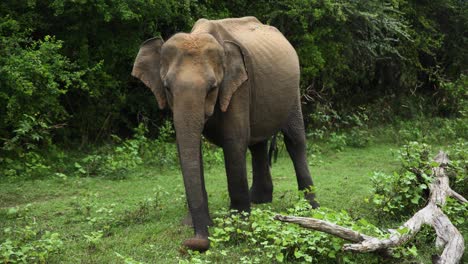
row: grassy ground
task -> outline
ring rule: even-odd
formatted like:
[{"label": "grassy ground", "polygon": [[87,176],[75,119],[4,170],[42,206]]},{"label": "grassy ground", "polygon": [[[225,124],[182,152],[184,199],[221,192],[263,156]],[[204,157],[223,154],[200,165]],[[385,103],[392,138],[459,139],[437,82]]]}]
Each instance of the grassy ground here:
[{"label": "grassy ground", "polygon": [[[0,184],[0,202],[1,214],[0,229],[28,224],[40,229],[59,233],[64,241],[64,250],[51,261],[65,263],[112,263],[119,259],[116,253],[150,263],[172,263],[185,256],[178,252],[181,241],[191,235],[191,229],[179,224],[186,213],[186,209],[182,178],[178,169],[160,171],[156,168],[142,167],[130,173],[124,180],[112,180],[97,178],[46,179],[42,180]],[[321,205],[336,209],[348,209],[357,210],[370,190],[369,178],[373,171],[379,170],[389,172],[397,166],[392,155],[393,145],[378,144],[364,149],[355,149],[349,148],[342,152],[319,155],[314,159],[311,167]],[[273,209],[280,210],[292,205],[296,192],[296,183],[292,163],[286,155],[281,155],[271,171],[274,182],[274,201],[271,205]],[[206,178],[211,213],[228,206],[227,185],[223,165],[214,165],[206,170]],[[94,245],[86,239],[85,235],[90,235],[107,223],[118,223]]]},{"label": "grassy ground", "polygon": [[[51,178],[40,180],[9,183],[0,183],[0,230],[28,225],[40,230],[47,230],[58,233],[64,242],[63,249],[48,261],[56,263],[123,263],[125,256],[148,263],[175,263],[187,257],[180,248],[180,243],[192,234],[192,229],[180,224],[186,213],[186,209],[182,178],[178,168],[167,170],[142,166],[128,174],[124,179],[114,180],[99,178],[71,178],[65,179]],[[340,210],[344,209],[354,215],[369,214],[364,199],[369,195],[371,188],[370,177],[374,171],[391,172],[398,167],[393,153],[399,146],[382,143],[378,143],[363,149],[347,148],[341,152],[330,151],[316,156],[311,162],[311,169],[318,193],[318,199],[322,206]],[[296,184],[293,167],[289,158],[283,153],[273,167],[272,174],[274,185],[274,200],[270,208],[278,212],[292,205],[296,196]],[[227,185],[224,170],[224,165],[212,165],[205,171],[211,214],[228,206]],[[223,261],[235,263],[244,253],[235,251]],[[103,234],[93,233],[98,230],[103,230]]]}]

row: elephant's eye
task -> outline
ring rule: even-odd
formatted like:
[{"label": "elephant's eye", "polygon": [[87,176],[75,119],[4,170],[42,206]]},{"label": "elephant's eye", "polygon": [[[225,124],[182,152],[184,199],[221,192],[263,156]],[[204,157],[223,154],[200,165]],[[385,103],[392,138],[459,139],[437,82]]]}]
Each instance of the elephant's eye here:
[{"label": "elephant's eye", "polygon": [[215,82],[210,86],[209,91],[210,92],[217,88],[218,86],[219,85]]},{"label": "elephant's eye", "polygon": [[164,80],[163,84],[164,88],[166,91],[166,92],[171,93],[169,86],[166,80],[165,82]]}]

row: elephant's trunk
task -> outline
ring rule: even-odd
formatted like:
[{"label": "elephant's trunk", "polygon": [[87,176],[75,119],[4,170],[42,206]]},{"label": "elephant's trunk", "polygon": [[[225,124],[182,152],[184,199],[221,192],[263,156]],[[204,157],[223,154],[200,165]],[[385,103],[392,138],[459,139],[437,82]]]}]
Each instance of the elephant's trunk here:
[{"label": "elephant's trunk", "polygon": [[185,100],[181,102],[174,102],[174,121],[176,132],[176,136],[180,162],[182,171],[189,210],[191,215],[195,234],[195,238],[187,240],[185,244],[191,248],[199,250],[207,250],[209,245],[208,238],[208,226],[210,219],[209,217],[207,197],[204,180],[203,168],[201,148],[201,136],[204,124],[204,107],[198,107],[194,101],[189,100]]}]

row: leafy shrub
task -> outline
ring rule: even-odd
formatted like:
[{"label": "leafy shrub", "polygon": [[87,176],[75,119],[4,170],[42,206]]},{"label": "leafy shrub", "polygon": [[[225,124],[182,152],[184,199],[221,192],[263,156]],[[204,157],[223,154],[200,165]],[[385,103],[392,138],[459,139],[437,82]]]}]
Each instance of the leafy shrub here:
[{"label": "leafy shrub", "polygon": [[439,165],[429,157],[430,153],[430,147],[426,144],[415,142],[411,142],[407,145],[403,146],[398,153],[398,158],[402,166],[401,170],[390,175],[376,171],[371,179],[373,187],[373,194],[371,199],[381,216],[388,215],[398,218],[403,218],[414,213],[427,198],[428,188],[431,181],[432,168]]},{"label": "leafy shrub", "polygon": [[[50,36],[45,36],[42,40],[32,41],[27,38],[14,35],[2,39],[2,44],[7,45],[7,50],[0,49],[0,53],[6,52],[0,58],[0,85],[0,104],[6,107],[5,112],[0,120],[0,127],[6,135],[1,135],[7,139],[7,144],[15,144],[17,148],[24,144],[32,144],[33,142],[50,141],[49,129],[57,128],[57,122],[63,122],[67,116],[66,110],[60,102],[60,97],[73,89],[82,89],[86,86],[81,77],[87,72],[78,69],[76,65],[60,53],[63,43]],[[31,130],[37,126],[37,131]]]},{"label": "leafy shrub", "polygon": [[[158,219],[160,211],[162,210],[162,203],[161,205],[162,196],[168,194],[160,187],[153,189],[154,192],[152,196],[138,203],[135,208],[127,209],[122,212],[115,212],[115,204],[101,205],[97,202],[98,195],[95,193],[89,193],[83,198],[78,200],[72,201],[70,205],[75,210],[75,217],[70,221],[87,222],[93,229],[93,231],[99,231],[104,238],[112,234],[112,229],[117,226],[127,226],[135,223],[140,224],[152,219]],[[88,235],[92,239],[92,234]]]},{"label": "leafy shrub", "polygon": [[126,264],[144,264],[144,262],[141,262],[134,259],[134,258],[122,255],[116,252],[115,251],[116,256],[120,259]]},{"label": "leafy shrub", "polygon": [[85,239],[90,249],[96,249],[96,248],[100,242],[103,236],[103,231],[99,230],[100,231],[93,231],[89,234],[83,234],[83,236]]},{"label": "leafy shrub", "polygon": [[468,115],[468,94],[466,88],[468,85],[468,75],[461,74],[459,78],[453,82],[441,80],[439,88],[443,94],[438,95],[438,103],[441,110],[447,114],[452,114],[460,116],[464,116]]},{"label": "leafy shrub", "polygon": [[[374,175],[371,179],[373,186],[373,194],[371,198],[373,204],[377,206],[380,217],[389,216],[399,219],[403,219],[419,210],[428,198],[429,192],[429,185],[432,180],[432,169],[440,164],[432,160],[430,146],[426,144],[415,142],[411,142],[404,146],[398,153],[401,169],[390,175],[378,172],[374,173]],[[465,196],[467,195],[467,162],[466,141],[461,140],[449,148],[449,155],[450,161],[447,172],[451,180],[450,184],[453,189]],[[464,218],[463,211],[464,205],[449,202],[445,207],[447,212],[452,214],[451,218],[460,224],[464,223],[459,219]],[[455,213],[460,213],[456,216],[455,217]]]},{"label": "leafy shrub", "polygon": [[178,164],[178,159],[177,148],[174,139],[175,135],[175,131],[171,122],[171,121],[166,119],[163,123],[159,128],[159,133],[157,138],[153,141],[149,141],[145,148],[142,150],[144,154],[144,162],[145,162],[151,165],[155,165],[162,168],[167,167],[172,167]]},{"label": "leafy shrub", "polygon": [[[254,208],[249,217],[245,214],[241,214],[230,212],[220,212],[218,217],[214,219],[214,226],[211,231],[211,248],[207,256],[218,255],[222,256],[235,245],[244,244],[243,251],[254,257],[240,259],[240,263],[260,263],[265,259],[269,259],[273,262],[287,262],[292,261],[322,263],[335,259],[344,263],[352,263],[361,257],[342,252],[341,248],[345,241],[333,236],[303,228],[294,224],[287,224],[273,219],[275,213],[268,209]],[[383,232],[363,219],[356,221],[349,216],[345,211],[336,212],[325,208],[313,211],[307,201],[301,200],[292,208],[288,209],[287,214],[308,217],[312,217],[345,226],[370,235],[383,236]],[[191,261],[195,263],[204,257],[193,252]]]},{"label": "leafy shrub", "polygon": [[320,104],[316,106],[316,110],[311,113],[308,117],[309,124],[308,131],[307,135],[315,139],[325,139],[328,135],[330,133],[337,130],[342,124],[341,119],[341,115],[337,111],[333,109],[328,105]]},{"label": "leafy shrub", "polygon": [[449,147],[448,153],[450,161],[449,167],[447,169],[447,174],[449,175],[451,188],[457,192],[465,197],[468,197],[468,144],[465,140],[459,139],[456,143]]},{"label": "leafy shrub", "polygon": [[204,138],[202,145],[203,160],[204,166],[209,168],[212,166],[218,165],[220,164],[224,164],[224,156],[222,148],[216,146],[205,139]]},{"label": "leafy shrub", "polygon": [[348,132],[347,137],[347,145],[358,148],[363,148],[369,145],[370,142],[372,137],[369,131],[361,128],[353,128]]},{"label": "leafy shrub", "polygon": [[338,134],[334,132],[332,134],[331,132],[328,142],[331,147],[332,148],[339,151],[343,151],[345,147],[347,144],[347,136],[343,134]]},{"label": "leafy shrub", "polygon": [[316,106],[319,110],[309,115],[310,121],[308,136],[317,139],[322,140],[326,139],[333,149],[341,151],[346,146],[356,147],[360,148],[368,146],[372,137],[369,131],[369,119],[366,108],[362,107],[358,107],[356,111],[346,114],[341,114],[327,106]]},{"label": "leafy shrub", "polygon": [[468,226],[467,222],[468,216],[468,204],[466,203],[461,203],[453,198],[449,197],[448,196],[446,205],[443,208],[444,213],[445,213],[454,225],[461,230],[458,230],[463,234],[468,231]]},{"label": "leafy shrub", "polygon": [[2,239],[0,246],[0,260],[4,263],[46,263],[49,258],[59,252],[63,244],[59,234],[40,230],[34,225],[18,228],[6,228],[4,231],[6,238]]},{"label": "leafy shrub", "polygon": [[[20,21],[15,20],[9,16],[0,15],[0,103],[1,107],[0,112],[0,155],[19,162],[13,167],[11,163],[6,164],[0,160],[0,167],[7,167],[7,175],[34,176],[41,173],[42,168],[36,173],[33,167],[27,165],[22,168],[21,163],[31,163],[31,160],[23,156],[34,151],[36,155],[43,155],[37,149],[49,147],[53,144],[52,138],[56,131],[66,126],[66,121],[69,116],[64,105],[61,101],[62,96],[74,90],[85,91],[87,87],[83,79],[89,68],[82,69],[62,54],[63,41],[58,40],[52,36],[46,35],[34,40],[28,36],[30,29],[24,30]],[[43,162],[35,162],[39,165]]]},{"label": "leafy shrub", "polygon": [[79,161],[75,163],[76,172],[80,175],[87,176],[108,176],[116,178],[125,177],[124,173],[145,163],[152,165],[156,165],[161,168],[174,165],[177,160],[175,143],[170,142],[174,133],[170,122],[166,121],[160,129],[160,134],[158,138],[152,141],[146,137],[148,129],[142,122],[135,130],[134,138],[123,140],[114,134],[113,138],[116,145],[108,145],[97,152],[86,156]]},{"label": "leafy shrub", "polygon": [[390,135],[386,134],[396,142],[406,144],[411,141],[418,141],[424,143],[429,143],[438,141],[447,142],[453,141],[459,138],[467,138],[468,124],[466,117],[455,118],[451,119],[447,118],[432,118],[423,117],[410,120],[398,120],[392,125],[394,129],[387,129],[382,133],[387,133],[390,131],[394,134]]},{"label": "leafy shrub", "polygon": [[119,225],[127,225],[131,223],[143,223],[147,221],[152,220],[159,219],[161,210],[162,210],[162,206],[161,201],[163,196],[170,194],[165,191],[159,186],[153,190],[154,192],[153,197],[147,198],[143,201],[139,203],[135,209],[125,211],[118,221]]}]

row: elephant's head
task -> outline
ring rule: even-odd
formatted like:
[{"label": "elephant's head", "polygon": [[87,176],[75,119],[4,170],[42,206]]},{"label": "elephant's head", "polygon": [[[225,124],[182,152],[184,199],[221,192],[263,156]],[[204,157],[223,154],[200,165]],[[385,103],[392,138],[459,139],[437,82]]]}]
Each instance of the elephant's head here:
[{"label": "elephant's head", "polygon": [[208,219],[204,219],[208,212],[201,160],[201,134],[206,120],[213,114],[218,100],[221,111],[227,112],[232,95],[248,78],[241,49],[238,45],[232,42],[219,42],[209,33],[194,34],[178,33],[165,42],[160,38],[150,39],[143,43],[136,58],[132,74],[139,79],[153,91],[161,110],[168,105],[172,110],[176,132],[177,142],[188,202],[197,236],[206,237],[205,231]]},{"label": "elephant's head", "polygon": [[220,43],[210,34],[194,34],[178,33],[165,42],[160,38],[152,38],[143,43],[135,61],[132,75],[144,82],[152,91],[156,97],[160,109],[164,109],[169,103],[175,114],[178,110],[177,105],[190,100],[191,105],[199,109],[203,105],[206,117],[211,116],[219,93],[220,107],[223,112],[227,110],[232,95],[243,82],[247,80],[247,75],[240,47],[235,43],[228,41]]}]

